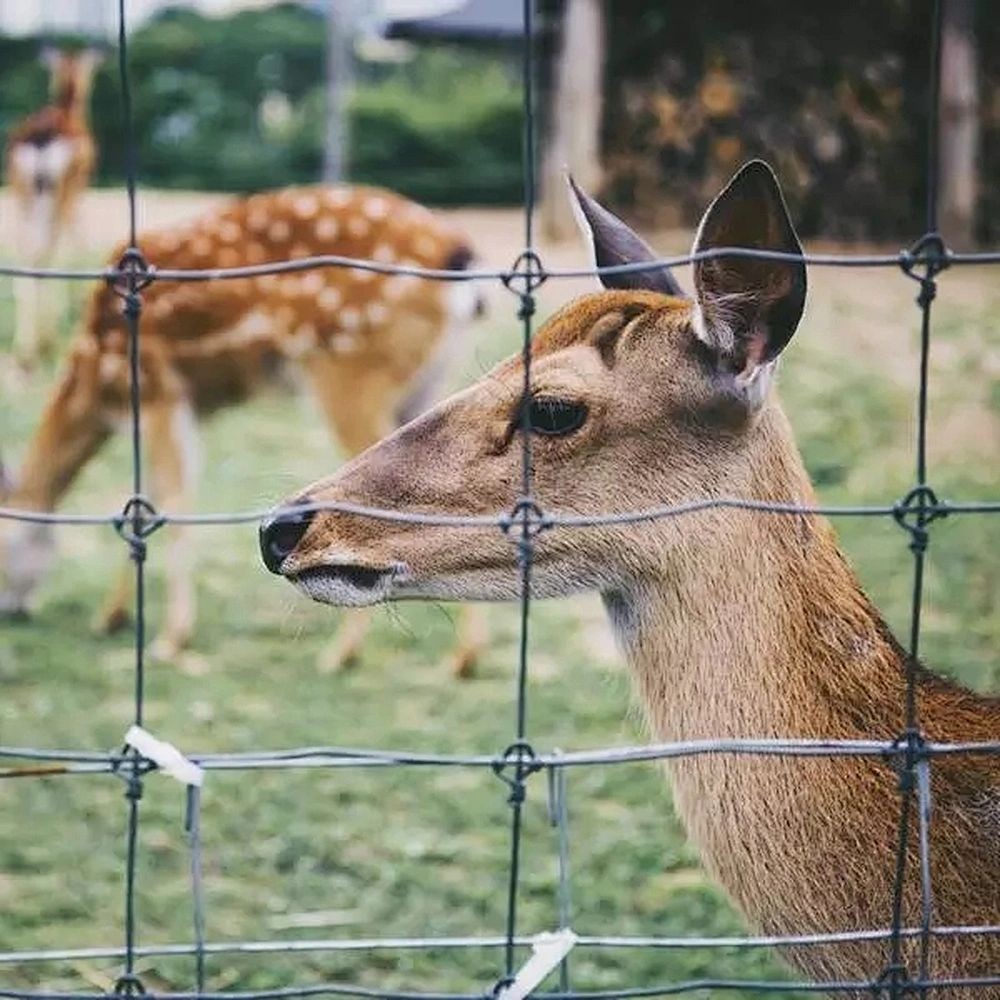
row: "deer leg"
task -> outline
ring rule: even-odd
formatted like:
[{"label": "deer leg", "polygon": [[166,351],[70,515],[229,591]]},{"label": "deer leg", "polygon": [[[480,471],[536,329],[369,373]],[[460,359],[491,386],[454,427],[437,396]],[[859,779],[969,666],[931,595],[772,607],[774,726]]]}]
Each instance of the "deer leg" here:
[{"label": "deer leg", "polygon": [[[178,512],[189,508],[192,502],[198,464],[198,446],[194,412],[186,399],[177,399],[149,406],[144,417],[154,499],[159,511]],[[193,574],[193,555],[189,527],[169,525],[164,528],[165,538],[159,541],[166,568],[166,598],[165,619],[151,649],[151,655],[160,660],[172,660],[188,645],[193,634],[196,615],[196,597]]]},{"label": "deer leg", "polygon": [[130,561],[122,563],[114,583],[93,620],[92,629],[101,634],[112,634],[121,630],[130,622],[130,609],[134,587],[134,569]]},{"label": "deer leg", "polygon": [[465,604],[460,607],[456,626],[457,640],[451,659],[451,673],[457,679],[467,679],[473,676],[482,651],[488,641],[489,636],[485,610],[477,604]]},{"label": "deer leg", "polygon": [[38,359],[40,342],[39,319],[40,306],[39,281],[35,279],[19,277],[12,279],[15,309],[15,326],[13,342],[13,351],[18,362],[24,367],[31,367]]}]

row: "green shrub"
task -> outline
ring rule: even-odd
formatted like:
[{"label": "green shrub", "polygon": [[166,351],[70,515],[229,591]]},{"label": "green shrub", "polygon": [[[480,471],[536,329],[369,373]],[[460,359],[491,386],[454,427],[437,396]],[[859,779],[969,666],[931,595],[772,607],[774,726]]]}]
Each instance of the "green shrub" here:
[{"label": "green shrub", "polygon": [[[140,181],[153,187],[245,191],[317,181],[323,161],[325,25],[321,17],[296,5],[280,5],[266,9],[244,11],[224,19],[207,18],[189,9],[170,9],[134,33],[129,44]],[[359,64],[357,88],[350,107],[350,177],[356,181],[384,185],[430,203],[517,202],[521,196],[519,90],[516,73],[496,52],[423,48],[410,62],[400,65]],[[40,42],[0,38],[0,127],[6,129],[45,101],[45,74],[35,58]],[[121,184],[125,154],[116,59],[108,58],[95,81],[92,120],[100,151],[99,184]],[[287,116],[267,123],[260,110],[268,99],[286,102]]]}]

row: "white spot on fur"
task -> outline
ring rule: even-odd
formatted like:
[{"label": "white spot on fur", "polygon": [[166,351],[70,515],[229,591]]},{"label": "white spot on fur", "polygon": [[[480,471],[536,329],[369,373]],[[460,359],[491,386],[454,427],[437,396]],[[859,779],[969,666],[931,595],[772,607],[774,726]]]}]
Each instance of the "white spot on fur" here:
[{"label": "white spot on fur", "polygon": [[382,263],[393,263],[396,258],[396,253],[394,249],[391,245],[384,243],[380,243],[374,249],[371,255],[373,259]]},{"label": "white spot on fur", "polygon": [[382,293],[384,297],[389,301],[395,302],[401,300],[420,280],[416,276],[410,275],[392,275],[387,278],[383,286]]},{"label": "white spot on fur", "polygon": [[161,252],[171,254],[177,251],[180,246],[180,238],[178,234],[172,231],[161,234],[159,242],[159,248]]},{"label": "white spot on fur", "polygon": [[256,208],[247,213],[247,224],[250,229],[255,232],[262,233],[266,231],[270,222],[268,213],[261,208]]},{"label": "white spot on fur", "polygon": [[325,282],[324,276],[319,271],[312,271],[304,275],[301,281],[302,290],[305,294],[312,295],[316,295],[324,288]]},{"label": "white spot on fur", "polygon": [[333,312],[338,309],[342,301],[341,293],[335,288],[331,286],[326,286],[319,293],[317,300],[318,305],[325,311],[329,312]]},{"label": "white spot on fur", "polygon": [[312,324],[305,323],[298,326],[285,340],[286,351],[290,356],[299,358],[315,347],[317,342],[316,329]]},{"label": "white spot on fur", "polygon": [[359,283],[368,283],[372,281],[376,278],[376,272],[366,270],[362,268],[351,268],[350,273],[353,279]]},{"label": "white spot on fur", "polygon": [[423,234],[414,239],[414,250],[420,256],[426,259],[438,256],[440,252],[440,245],[438,240],[427,234]]},{"label": "white spot on fur", "polygon": [[218,227],[218,236],[221,241],[227,243],[234,243],[238,241],[242,235],[242,230],[236,223],[231,220],[223,220]]},{"label": "white spot on fur", "polygon": [[283,242],[287,240],[291,233],[291,228],[288,222],[283,219],[277,219],[271,223],[268,229],[268,237],[274,242]]},{"label": "white spot on fur", "polygon": [[295,199],[293,206],[293,212],[300,220],[307,220],[312,218],[317,214],[319,207],[319,202],[315,195],[302,195]]},{"label": "white spot on fur", "polygon": [[325,201],[332,207],[338,209],[345,207],[352,200],[353,194],[349,187],[342,186],[329,188],[325,194]]},{"label": "white spot on fur", "polygon": [[348,233],[355,239],[360,239],[366,236],[370,231],[370,226],[368,220],[364,217],[360,215],[355,215],[348,221],[347,226]]},{"label": "white spot on fur", "polygon": [[385,198],[377,197],[370,197],[364,202],[363,209],[368,218],[374,221],[378,221],[383,219],[387,216],[389,208],[388,202]]},{"label": "white spot on fur", "polygon": [[211,254],[212,246],[211,242],[206,236],[198,236],[190,243],[191,252],[198,257],[207,257]]},{"label": "white spot on fur", "polygon": [[361,318],[360,312],[356,307],[350,306],[341,310],[338,317],[340,325],[344,330],[354,330],[359,326]]},{"label": "white spot on fur", "polygon": [[385,322],[389,315],[389,310],[383,303],[377,302],[371,302],[366,309],[366,318],[369,323],[374,326],[380,326]]},{"label": "white spot on fur", "polygon": [[337,237],[339,230],[339,226],[336,219],[331,216],[323,216],[315,223],[315,234],[317,238],[322,241],[332,241]]}]

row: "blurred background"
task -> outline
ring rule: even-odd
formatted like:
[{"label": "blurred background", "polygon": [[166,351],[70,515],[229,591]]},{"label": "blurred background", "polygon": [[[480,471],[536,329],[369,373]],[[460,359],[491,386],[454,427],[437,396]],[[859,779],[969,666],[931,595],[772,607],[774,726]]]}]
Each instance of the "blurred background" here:
[{"label": "blurred background", "polygon": [[[696,4],[634,0],[542,0],[539,6],[539,106],[548,193],[561,202],[557,171],[568,164],[614,205],[649,223],[690,226],[723,180],[745,159],[765,153],[777,167],[800,230],[807,237],[902,239],[920,228],[926,131],[925,114],[930,0],[882,0],[846,5],[793,4],[782,0],[704,0]],[[272,4],[263,0],[133,0],[128,7],[139,158],[144,184],[155,188],[241,192],[340,175],[390,187],[434,204],[516,204],[520,197],[519,4],[508,0],[307,0]],[[942,101],[943,205],[952,243],[993,239],[1000,233],[1000,197],[991,181],[1000,169],[1000,22],[983,1],[948,0]],[[0,131],[42,104],[48,80],[36,57],[41,43],[115,40],[115,6],[105,0],[65,0],[42,4],[0,1]],[[98,73],[93,100],[93,126],[100,150],[98,184],[119,184],[124,160],[115,67],[109,60]]]},{"label": "blurred background", "polygon": [[[540,0],[538,20],[540,251],[550,266],[588,263],[565,206],[563,167],[633,222],[662,253],[686,252],[701,211],[742,161],[758,154],[774,164],[808,249],[854,250],[908,246],[923,230],[930,0],[819,4],[788,0]],[[469,233],[486,266],[508,267],[522,247],[520,5],[516,0],[399,0],[295,3],[127,0],[142,225],[159,226],[186,219],[239,193],[325,179],[384,184],[431,206]],[[502,933],[508,853],[507,789],[488,772],[390,770],[211,774],[204,793],[206,932],[215,941]],[[458,684],[447,673],[455,632],[453,607],[417,604],[382,610],[358,668],[335,675],[319,665],[340,614],[307,602],[261,568],[252,526],[198,528],[200,622],[193,646],[174,662],[148,667],[147,727],[187,751],[334,744],[489,754],[511,742],[517,609],[490,607],[490,640],[474,679]],[[781,368],[781,393],[823,502],[865,504],[902,496],[912,483],[918,334],[915,284],[894,271],[813,268],[806,316]],[[59,529],[60,564],[30,622],[0,624],[0,744],[118,747],[132,713],[132,636],[96,636],[90,625],[123,550],[110,528]],[[584,934],[743,934],[741,919],[697,862],[655,765],[576,770],[568,779],[573,928]],[[116,777],[0,781],[0,952],[120,943],[125,803]],[[940,279],[931,356],[929,457],[933,487],[946,499],[995,498],[1000,491],[1000,280],[987,268],[954,268]],[[96,185],[82,197],[82,241],[63,260],[97,267],[126,232],[115,0],[0,0],[0,134],[46,102],[48,75],[37,59],[43,43],[107,46],[89,107],[98,153]],[[953,247],[1000,244],[1000,19],[991,0],[945,0],[940,189],[943,228]],[[538,604],[532,617],[529,734],[536,748],[580,748],[642,741],[646,734],[596,596]],[[263,505],[334,469],[341,459],[311,398],[271,392],[205,424],[199,508],[231,511]],[[953,518],[934,525],[927,566],[923,651],[929,664],[983,691],[1000,686],[1000,518]],[[320,950],[291,956],[219,955],[208,961],[209,989],[266,988],[342,978],[380,988],[489,989],[498,975],[497,951],[339,953]],[[139,943],[185,943],[192,938],[183,790],[156,774],[145,784],[138,875]],[[612,990],[698,976],[787,977],[776,955],[728,947],[721,952],[593,950],[572,955],[573,986]],[[45,287],[60,309],[58,350],[27,377],[13,375],[11,282],[0,279],[0,455],[16,469],[93,286]],[[869,519],[837,523],[846,552],[897,634],[906,636],[912,580],[907,538],[892,522]],[[526,803],[521,918],[525,934],[554,927],[559,917],[555,835],[539,783]],[[488,317],[470,327],[449,384],[463,385],[519,346],[514,297],[493,287]],[[0,986],[111,990],[117,961],[0,962]],[[87,466],[64,506],[71,511],[116,511],[129,489],[129,449],[119,438]],[[191,960],[143,958],[138,970],[148,988],[189,989]],[[150,539],[150,631],[161,618],[163,535]],[[540,318],[592,283],[551,281],[540,290]],[[0,198],[0,256],[22,260],[5,191]]]}]

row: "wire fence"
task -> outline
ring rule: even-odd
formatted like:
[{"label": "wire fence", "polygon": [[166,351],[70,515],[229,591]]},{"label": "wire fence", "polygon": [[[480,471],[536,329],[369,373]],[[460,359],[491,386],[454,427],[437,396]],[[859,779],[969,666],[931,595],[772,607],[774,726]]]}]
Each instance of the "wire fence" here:
[{"label": "wire fence", "polygon": [[[898,839],[886,927],[830,933],[731,937],[654,937],[578,936],[578,947],[610,949],[798,948],[864,942],[885,944],[885,965],[866,980],[814,982],[702,979],[612,990],[572,991],[566,962],[561,965],[559,990],[545,994],[552,1000],[659,997],[709,989],[877,995],[899,998],[933,991],[1000,988],[1000,967],[987,976],[957,980],[930,978],[929,955],[932,940],[1000,935],[1000,926],[935,926],[930,868],[931,764],[935,758],[958,755],[1000,755],[1000,742],[939,743],[928,740],[921,729],[916,698],[925,557],[932,523],[946,516],[1000,513],[1000,500],[952,501],[938,498],[929,483],[926,442],[931,309],[940,273],[948,267],[1000,264],[1000,251],[954,254],[937,234],[937,166],[941,4],[934,0],[929,78],[925,234],[899,254],[805,254],[804,261],[814,266],[895,268],[917,283],[921,334],[914,487],[901,499],[870,506],[814,506],[714,496],[690,503],[586,516],[543,510],[532,493],[531,437],[524,406],[521,439],[521,489],[510,510],[486,516],[419,514],[340,503],[317,503],[284,508],[285,513],[331,510],[388,521],[499,530],[515,543],[520,575],[520,630],[511,743],[498,754],[435,754],[351,747],[306,747],[289,750],[188,755],[188,761],[207,771],[394,767],[487,769],[503,780],[511,813],[505,930],[499,936],[212,942],[206,941],[201,856],[201,791],[189,783],[186,814],[195,933],[191,944],[140,946],[135,908],[138,836],[144,778],[165,763],[130,744],[114,752],[0,746],[0,778],[114,773],[125,782],[127,804],[123,941],[120,947],[1,952],[0,966],[82,959],[116,959],[123,963],[111,995],[186,1000],[273,1000],[319,996],[380,997],[396,1000],[469,1000],[500,995],[515,979],[517,951],[533,941],[519,933],[518,912],[523,807],[530,780],[539,773],[547,776],[550,815],[559,832],[559,911],[562,928],[570,928],[566,772],[572,768],[717,755],[883,759],[894,764],[899,775]],[[907,534],[914,564],[903,729],[894,740],[720,739],[548,753],[537,752],[527,738],[528,645],[534,541],[541,532],[680,517],[716,507],[755,514],[892,518]],[[140,327],[144,289],[153,281],[218,281],[338,266],[439,281],[498,280],[516,294],[522,328],[523,398],[530,398],[535,292],[547,280],[642,271],[722,257],[799,260],[795,255],[738,247],[720,248],[638,264],[579,269],[546,269],[535,248],[533,221],[535,190],[534,3],[523,0],[523,76],[524,250],[509,270],[442,271],[333,256],[319,256],[253,266],[199,270],[156,270],[136,244],[136,161],[128,61],[125,0],[118,0],[118,58],[127,153],[128,247],[116,268],[71,270],[1,267],[0,275],[109,282],[120,297],[128,331],[131,390],[132,490],[120,511],[103,514],[64,514],[0,508],[0,519],[52,524],[113,526],[127,544],[136,580],[133,723],[141,728],[145,714],[146,564],[149,537],[164,524],[211,525],[255,522],[274,509],[188,514],[157,510],[144,493],[139,383]],[[483,948],[502,951],[498,980],[466,994],[380,989],[338,982],[253,991],[205,991],[205,960],[210,955]],[[136,972],[138,959],[153,956],[192,956],[195,990],[180,992],[147,991]],[[920,872],[920,925],[904,926],[903,903],[914,815]],[[0,997],[30,1000],[104,1000],[108,993],[0,988]],[[917,968],[906,966],[902,947],[917,942]]]}]

